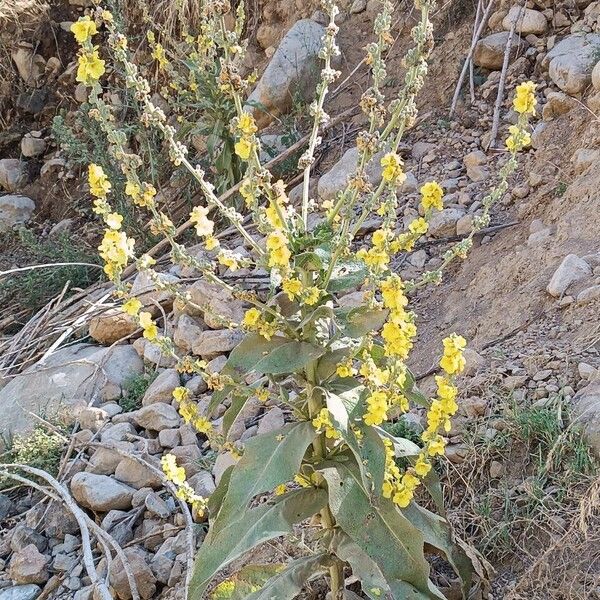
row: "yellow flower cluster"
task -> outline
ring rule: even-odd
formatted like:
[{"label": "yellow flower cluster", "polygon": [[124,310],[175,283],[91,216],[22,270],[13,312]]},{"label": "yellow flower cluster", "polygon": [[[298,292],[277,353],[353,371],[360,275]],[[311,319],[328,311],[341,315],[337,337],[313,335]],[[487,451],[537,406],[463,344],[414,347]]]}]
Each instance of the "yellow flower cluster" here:
[{"label": "yellow flower cluster", "polygon": [[402,169],[403,165],[402,159],[394,152],[389,152],[382,157],[380,163],[383,168],[382,173],[383,180],[393,185],[399,185],[403,183],[406,178],[406,176]]},{"label": "yellow flower cluster", "polygon": [[105,61],[99,58],[98,49],[99,48],[95,47],[89,50],[85,50],[80,53],[78,60],[78,67],[76,76],[76,80],[88,86],[91,86],[99,80],[105,72]]},{"label": "yellow flower cluster", "polygon": [[527,147],[531,144],[531,134],[517,125],[511,125],[509,128],[509,135],[506,140],[506,147],[511,152],[517,152]]},{"label": "yellow flower cluster", "polygon": [[197,494],[186,480],[186,476],[185,469],[177,465],[176,457],[172,454],[165,454],[161,459],[161,467],[167,479],[177,487],[176,495],[179,499],[190,504],[198,516],[203,516],[208,506],[207,499]]},{"label": "yellow flower cluster", "polygon": [[364,423],[370,426],[379,425],[387,419],[387,412],[389,408],[387,392],[383,391],[375,391],[366,399],[367,406],[367,410],[363,417]]},{"label": "yellow flower cluster", "polygon": [[440,365],[443,370],[450,375],[455,375],[461,373],[465,366],[465,360],[463,355],[463,351],[466,346],[466,340],[461,336],[453,333],[448,337],[443,340],[444,352]]},{"label": "yellow flower cluster", "polygon": [[301,293],[303,289],[302,283],[299,279],[295,278],[291,278],[283,281],[282,286],[283,292],[288,296],[289,300],[293,300],[298,297]]},{"label": "yellow flower cluster", "polygon": [[395,462],[395,454],[393,442],[387,438],[382,438],[385,447],[386,457],[384,477],[384,481],[382,489],[384,498],[391,498],[393,502],[401,508],[407,507],[413,498],[415,489],[420,485],[420,480],[416,468],[407,470],[402,474]]},{"label": "yellow flower cluster", "polygon": [[420,189],[421,197],[421,204],[424,210],[428,210],[434,208],[438,210],[443,210],[443,189],[436,181],[426,182]]},{"label": "yellow flower cluster", "polygon": [[212,236],[214,229],[214,222],[207,217],[210,209],[203,206],[195,206],[190,213],[190,221],[195,225],[196,233],[199,237],[207,237]]},{"label": "yellow flower cluster", "polygon": [[91,39],[97,32],[96,24],[87,14],[71,25],[70,31],[74,34],[76,40],[80,45]]},{"label": "yellow flower cluster", "polygon": [[152,317],[151,313],[143,311],[139,313],[138,317],[138,321],[143,330],[143,337],[151,341],[155,341],[158,336],[158,328]]},{"label": "yellow flower cluster", "polygon": [[168,66],[169,62],[166,57],[166,53],[164,47],[159,43],[155,43],[152,53],[152,57],[158,62],[159,68],[164,68]]},{"label": "yellow flower cluster", "polygon": [[268,340],[270,340],[277,330],[276,323],[270,322],[263,318],[261,311],[256,308],[250,308],[245,314],[242,323],[242,327],[247,331],[251,331],[259,333],[263,337]]},{"label": "yellow flower cluster", "polygon": [[287,238],[282,231],[277,230],[267,235],[266,246],[269,253],[268,267],[277,267],[281,269],[287,269],[289,265],[291,254],[287,244],[288,244]]},{"label": "yellow flower cluster", "polygon": [[186,387],[178,386],[173,392],[173,397],[178,404],[178,411],[186,423],[191,423],[197,431],[208,436],[213,431],[213,427],[210,421],[204,416],[199,414],[198,405],[190,399],[189,391]]},{"label": "yellow flower cluster", "polygon": [[249,160],[252,153],[256,148],[256,143],[254,137],[254,135],[257,129],[254,119],[249,113],[244,112],[237,120],[237,129],[241,134],[241,138],[234,144],[235,153],[243,160]]},{"label": "yellow flower cluster", "polygon": [[322,408],[319,413],[312,421],[313,425],[319,434],[323,430],[327,439],[339,439],[341,435],[334,427],[331,421],[330,411],[326,408]]},{"label": "yellow flower cluster", "polygon": [[154,205],[154,198],[157,192],[153,185],[145,182],[140,185],[132,181],[127,181],[125,188],[125,193],[132,198],[133,202],[138,206],[150,208]]},{"label": "yellow flower cluster", "polygon": [[515,97],[513,103],[513,107],[515,111],[521,114],[535,115],[535,108],[537,101],[535,95],[536,84],[531,81],[527,81],[517,86]]}]

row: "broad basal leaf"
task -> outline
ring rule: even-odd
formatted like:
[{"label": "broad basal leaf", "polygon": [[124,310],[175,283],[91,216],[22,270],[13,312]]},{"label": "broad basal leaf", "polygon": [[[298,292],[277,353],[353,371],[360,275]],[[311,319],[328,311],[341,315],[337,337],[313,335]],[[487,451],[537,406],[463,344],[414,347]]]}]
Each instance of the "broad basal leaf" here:
[{"label": "broad basal leaf", "polygon": [[228,526],[243,514],[251,500],[258,494],[271,491],[280,484],[289,482],[298,472],[306,450],[315,437],[315,430],[310,422],[301,422],[286,425],[278,430],[251,438],[246,444],[243,455],[232,471],[227,492],[224,497],[217,519],[212,521],[211,528],[215,532]]},{"label": "broad basal leaf", "polygon": [[368,273],[365,264],[361,261],[339,261],[335,267],[327,287],[329,292],[336,293],[355,289],[363,284]]},{"label": "broad basal leaf", "polygon": [[329,462],[322,472],[328,483],[329,503],[338,525],[378,566],[392,591],[393,600],[415,600],[444,599],[443,595],[430,585],[429,578],[430,569],[423,552],[424,540],[422,535],[401,513],[389,500],[382,499],[376,510],[371,506],[368,494],[362,485],[360,473],[347,464],[337,463],[332,467]]},{"label": "broad basal leaf", "polygon": [[232,351],[222,373],[232,376],[235,379],[240,380],[247,374],[253,372],[259,374],[270,374],[274,375],[295,372],[300,370],[310,362],[323,354],[324,349],[305,342],[296,341],[280,336],[274,336],[270,341],[257,334],[250,334]]},{"label": "broad basal leaf", "polygon": [[246,600],[291,600],[297,596],[308,581],[321,575],[324,570],[331,564],[332,560],[330,554],[322,553],[297,559],[291,562],[287,567],[272,578],[259,590],[247,596]]},{"label": "broad basal leaf", "polygon": [[271,564],[257,565],[253,564],[244,566],[240,571],[222,582],[210,593],[210,600],[244,600],[250,596],[254,591],[261,588],[274,576],[285,568],[285,564],[279,563]]},{"label": "broad basal leaf", "polygon": [[402,391],[408,400],[426,408],[430,406],[430,399],[422,393],[417,387],[415,378],[412,372],[407,369],[406,374],[406,381]]},{"label": "broad basal leaf", "polygon": [[336,373],[337,366],[346,360],[352,351],[350,348],[344,347],[326,353],[319,359],[316,373],[318,381],[325,381]]},{"label": "broad basal leaf", "polygon": [[336,309],[336,315],[338,324],[344,335],[348,337],[357,339],[362,337],[373,331],[379,331],[385,322],[389,313],[387,310],[379,309],[370,309],[361,307],[353,309],[349,311],[342,309]]},{"label": "broad basal leaf", "polygon": [[195,560],[194,571],[188,596],[189,600],[204,600],[204,594],[209,583],[217,572],[255,546],[273,538],[292,532],[293,525],[308,518],[321,510],[327,502],[327,493],[323,490],[311,487],[298,490],[287,494],[271,503],[266,503],[240,513],[236,520],[230,520],[228,525],[218,532],[210,531],[200,548]]}]

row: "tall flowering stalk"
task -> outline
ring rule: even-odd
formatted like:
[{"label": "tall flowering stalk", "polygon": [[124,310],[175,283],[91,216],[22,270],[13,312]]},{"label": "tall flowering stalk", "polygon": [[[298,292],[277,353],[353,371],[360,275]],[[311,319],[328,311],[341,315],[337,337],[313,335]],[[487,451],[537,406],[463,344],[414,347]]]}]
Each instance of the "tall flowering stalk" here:
[{"label": "tall flowering stalk", "polygon": [[[400,187],[406,177],[398,150],[403,134],[416,122],[416,95],[423,86],[433,38],[429,15],[434,6],[433,0],[417,0],[420,20],[413,30],[414,47],[406,55],[405,85],[398,97],[387,102],[381,88],[386,75],[384,55],[391,42],[392,2],[384,0],[375,24],[376,40],[366,48],[373,81],[360,102],[368,123],[357,139],[358,158],[356,171],[335,199],[318,207],[308,188],[320,127],[328,120],[324,108],[328,87],[338,74],[331,67],[336,52],[336,6],[329,0],[322,2],[330,20],[323,41],[321,78],[311,110],[314,119],[307,147],[298,164],[304,184],[300,212],[288,200],[284,185],[261,166],[259,132],[250,109],[243,104],[250,83],[241,77],[243,4],[238,10],[232,32],[224,26],[231,6],[226,0],[207,2],[199,42],[219,63],[218,86],[236,109],[231,128],[237,155],[246,167],[239,193],[260,239],[249,232],[241,213],[222,203],[201,168],[191,163],[175,128],[150,98],[150,87],[129,56],[126,39],[115,27],[111,14],[98,8],[95,20],[85,17],[72,26],[81,48],[77,79],[89,86],[93,113],[105,132],[110,150],[126,178],[126,192],[134,204],[147,211],[152,229],[169,240],[173,262],[198,269],[207,281],[246,303],[247,309],[240,324],[221,319],[223,327],[239,327],[247,333],[218,375],[208,372],[204,361],[180,355],[151,310],[134,297],[120,275],[131,260],[160,288],[169,288],[183,305],[191,303],[185,291],[162,281],[149,256],[135,256],[134,243],[122,230],[122,217],[110,206],[111,183],[98,165],[89,165],[89,182],[95,209],[107,227],[99,252],[126,313],[135,317],[146,338],[175,359],[180,371],[199,373],[214,393],[208,409],[202,413],[184,386],[173,392],[180,414],[217,449],[230,452],[237,462],[227,470],[210,500],[196,496],[172,454],[163,457],[163,470],[198,515],[208,511],[211,528],[198,553],[189,598],[202,599],[217,572],[256,545],[294,530],[292,526],[313,516],[322,528],[318,552],[295,561],[247,598],[294,598],[308,578],[326,573],[333,600],[346,598],[346,576],[353,572],[369,599],[444,598],[429,579],[430,567],[424,556],[424,542],[441,550],[461,577],[464,596],[469,592],[473,559],[455,544],[449,524],[414,501],[420,485],[437,500],[434,461],[445,452],[445,435],[458,408],[456,378],[464,369],[465,338],[453,333],[444,339],[434,398],[427,398],[418,390],[407,363],[417,332],[414,313],[409,310],[409,293],[422,285],[440,282],[444,268],[453,258],[466,256],[475,232],[488,225],[491,206],[505,193],[519,151],[530,143],[528,119],[535,111],[535,90],[531,82],[518,87],[514,107],[520,116],[507,141],[508,160],[501,170],[499,184],[485,197],[483,215],[475,220],[473,233],[447,250],[442,267],[414,281],[403,281],[391,268],[395,255],[410,251],[428,229],[431,215],[443,208],[443,190],[435,180],[421,186],[420,214],[403,232],[397,229],[396,212]],[[143,123],[161,133],[173,164],[184,166],[201,189],[205,202],[192,209],[190,217],[213,260],[197,260],[175,238],[175,226],[161,209],[153,183],[138,179],[139,158],[129,150],[127,135],[118,128],[110,107],[103,100],[100,80],[106,67],[92,41],[101,22],[108,29],[110,46],[125,75],[124,82],[144,108]],[[294,419],[279,430],[251,438],[242,449],[229,441],[229,430],[250,397],[286,404]],[[410,410],[415,403],[426,408],[426,426],[419,444],[392,436],[383,427],[386,421]],[[228,284],[216,273],[218,263],[233,271],[250,266],[265,269],[271,278],[268,293],[248,292]],[[251,252],[245,257],[219,246],[211,213],[218,212],[235,227]],[[382,221],[367,243],[358,239],[359,227],[374,212]],[[226,399],[230,401],[219,432],[211,425],[212,412]],[[375,160],[381,164],[381,181],[373,188],[366,175],[366,167]],[[349,308],[340,298],[359,288],[363,297],[358,306]],[[168,72],[167,53],[152,40],[154,58]],[[311,227],[308,212],[318,212],[322,220]],[[267,494],[269,499],[261,503],[256,498]]]}]

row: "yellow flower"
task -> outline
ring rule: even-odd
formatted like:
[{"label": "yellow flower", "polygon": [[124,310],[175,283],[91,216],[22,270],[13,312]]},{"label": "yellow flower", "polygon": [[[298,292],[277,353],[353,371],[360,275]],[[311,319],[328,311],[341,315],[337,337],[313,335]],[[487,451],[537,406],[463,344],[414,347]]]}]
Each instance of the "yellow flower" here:
[{"label": "yellow flower", "polygon": [[274,493],[277,497],[278,496],[285,494],[287,490],[286,484],[280,484],[275,488]]},{"label": "yellow flower", "polygon": [[85,52],[80,55],[78,61],[78,68],[76,78],[77,81],[85,84],[86,85],[92,85],[99,80],[101,76],[105,73],[105,61],[99,58],[97,49],[95,49],[91,52]]},{"label": "yellow flower", "polygon": [[302,291],[302,283],[299,279],[295,278],[283,280],[282,286],[283,292],[287,295],[290,300],[294,300]]},{"label": "yellow flower", "polygon": [[366,425],[372,426],[375,425],[379,425],[387,419],[387,411],[389,407],[387,400],[387,394],[382,391],[375,391],[367,399],[367,412],[363,415],[363,419]]},{"label": "yellow flower", "polygon": [[261,316],[260,311],[256,308],[252,308],[247,310],[244,316],[242,323],[243,326],[249,329],[255,328]]},{"label": "yellow flower", "polygon": [[235,153],[243,160],[248,160],[251,154],[254,147],[251,141],[243,138],[236,143],[234,147],[235,149]]},{"label": "yellow flower", "polygon": [[506,141],[506,145],[508,150],[512,152],[518,151],[524,148],[529,146],[531,143],[531,136],[528,132],[515,125],[509,126],[509,132],[510,134]]},{"label": "yellow flower", "polygon": [[352,365],[351,359],[345,363],[338,364],[336,368],[336,374],[340,377],[344,378],[351,377],[357,373],[356,369]]},{"label": "yellow flower", "polygon": [[271,232],[267,237],[266,244],[267,249],[269,252],[269,261],[268,263],[270,267],[285,267],[289,265],[291,254],[287,246],[287,240],[284,234],[279,231]]},{"label": "yellow flower", "polygon": [[424,235],[427,231],[429,226],[427,222],[424,218],[420,217],[411,222],[408,227],[411,233],[415,235]]},{"label": "yellow flower", "polygon": [[400,184],[406,179],[406,175],[402,172],[403,160],[395,153],[390,152],[384,155],[381,160],[380,163],[383,168],[382,174],[383,180],[389,183]]},{"label": "yellow flower", "polygon": [[436,181],[426,182],[420,189],[421,195],[421,204],[425,210],[432,208],[439,210],[443,210],[443,189]]},{"label": "yellow flower", "polygon": [[257,127],[254,120],[253,116],[249,113],[243,112],[240,116],[238,120],[237,128],[246,136],[250,136],[257,131]]},{"label": "yellow flower", "polygon": [[424,477],[428,474],[432,467],[431,464],[427,460],[426,456],[422,452],[418,457],[418,458],[414,466],[415,471],[420,477]]},{"label": "yellow flower", "polygon": [[122,307],[122,311],[131,316],[136,316],[142,307],[142,303],[136,298],[131,298],[124,303]]},{"label": "yellow flower", "polygon": [[536,84],[531,81],[527,81],[517,86],[513,106],[515,111],[522,114],[529,114],[534,115],[537,102],[535,95]]},{"label": "yellow flower", "polygon": [[304,304],[311,306],[318,302],[321,295],[321,290],[314,286],[313,286],[306,289],[304,295],[303,300]]},{"label": "yellow flower", "polygon": [[139,323],[143,330],[143,337],[150,341],[154,341],[157,337],[158,333],[158,329],[155,323],[153,322],[151,313],[147,312],[140,312],[139,315]]},{"label": "yellow flower", "polygon": [[138,198],[141,194],[141,189],[139,185],[133,182],[128,181],[125,186],[125,193],[134,199],[134,200]]},{"label": "yellow flower", "polygon": [[162,68],[169,64],[166,58],[164,47],[159,43],[157,43],[154,48],[152,53],[152,57],[158,62],[160,67]]},{"label": "yellow flower", "polygon": [[214,229],[214,222],[206,217],[210,209],[203,206],[195,206],[190,213],[190,220],[195,226],[197,236],[212,236]]},{"label": "yellow flower", "polygon": [[466,341],[463,337],[453,333],[448,337],[443,340],[444,350],[444,355],[440,361],[440,365],[443,370],[450,375],[453,375],[462,372],[465,366],[466,362],[463,356],[463,351],[466,346]]},{"label": "yellow flower", "polygon": [[175,400],[180,403],[188,399],[189,395],[189,390],[186,388],[182,386],[178,386],[173,390],[172,395]]},{"label": "yellow flower", "polygon": [[164,455],[161,459],[161,466],[167,478],[174,484],[179,486],[185,484],[186,478],[185,469],[178,466],[175,455],[169,453]]},{"label": "yellow flower", "polygon": [[70,31],[73,33],[75,38],[78,43],[82,44],[90,39],[93,35],[97,34],[97,30],[95,22],[91,20],[89,16],[86,15],[71,25]]},{"label": "yellow flower", "polygon": [[277,229],[281,229],[283,226],[283,224],[276,206],[271,203],[265,210],[266,219],[273,228]]},{"label": "yellow flower", "polygon": [[410,503],[414,495],[412,491],[400,485],[393,497],[393,502],[401,508],[407,507]]},{"label": "yellow flower", "polygon": [[431,440],[427,446],[427,454],[430,456],[443,455],[445,451],[445,447],[446,443],[443,437],[438,435],[432,440]]},{"label": "yellow flower", "polygon": [[113,212],[106,215],[105,220],[106,223],[111,229],[116,230],[120,229],[123,221],[123,216],[117,213]]},{"label": "yellow flower", "polygon": [[91,194],[99,198],[104,198],[110,191],[112,186],[101,166],[94,164],[90,164],[88,168],[88,181]]},{"label": "yellow flower", "polygon": [[219,246],[219,241],[213,236],[207,236],[205,239],[205,247],[209,252]]},{"label": "yellow flower", "polygon": [[313,425],[317,431],[324,430],[326,438],[331,439],[339,439],[341,435],[333,426],[330,416],[329,410],[326,408],[322,408],[319,413],[312,421]]},{"label": "yellow flower", "polygon": [[388,232],[384,230],[380,229],[375,231],[372,235],[372,243],[374,247],[380,248],[384,246],[388,239]]}]

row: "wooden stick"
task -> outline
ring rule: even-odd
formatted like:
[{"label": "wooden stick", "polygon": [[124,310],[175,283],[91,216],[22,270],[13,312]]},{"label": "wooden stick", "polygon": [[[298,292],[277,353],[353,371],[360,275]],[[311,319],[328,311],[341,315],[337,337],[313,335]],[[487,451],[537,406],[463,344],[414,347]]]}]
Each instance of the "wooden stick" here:
[{"label": "wooden stick", "polygon": [[500,112],[504,96],[504,90],[507,72],[512,46],[512,42],[518,21],[519,21],[526,2],[522,2],[520,6],[518,14],[511,24],[511,27],[505,48],[502,68],[497,95],[494,107],[494,111],[492,129],[489,143],[486,150],[495,146],[499,128]]},{"label": "wooden stick", "polygon": [[472,59],[477,42],[478,42],[484,27],[487,22],[488,15],[494,3],[494,0],[490,0],[488,5],[485,10],[480,23],[472,39],[473,40],[466,59],[463,66],[454,94],[449,114],[450,117],[452,117],[456,109],[461,90],[467,71],[469,64]]},{"label": "wooden stick", "polygon": [[[470,91],[471,105],[475,103],[474,75],[474,67],[473,62],[471,59],[469,62],[469,87]],[[475,25],[473,30],[472,41],[479,26],[481,14],[482,6],[482,0],[478,0],[475,19]]]}]

